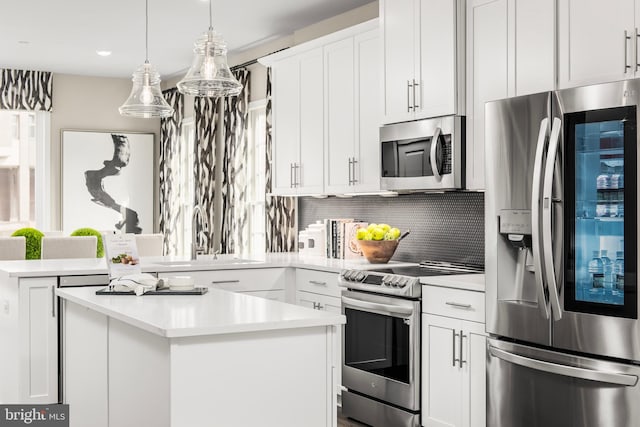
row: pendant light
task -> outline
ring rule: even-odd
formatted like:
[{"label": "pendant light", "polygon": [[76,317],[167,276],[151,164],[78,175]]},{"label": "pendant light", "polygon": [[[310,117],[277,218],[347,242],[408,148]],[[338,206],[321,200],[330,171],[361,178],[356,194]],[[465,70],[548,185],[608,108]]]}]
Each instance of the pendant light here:
[{"label": "pendant light", "polygon": [[174,110],[166,101],[162,94],[160,86],[160,76],[156,69],[149,63],[148,56],[148,0],[145,0],[145,14],[146,18],[145,25],[145,60],[144,64],[137,68],[132,76],[133,86],[130,95],[123,105],[119,109],[120,115],[141,118],[164,118],[173,115]]},{"label": "pendant light", "polygon": [[214,31],[212,23],[212,11],[211,0],[209,0],[209,29],[197,39],[194,45],[194,57],[192,65],[183,79],[177,83],[177,88],[181,93],[201,97],[213,97],[236,96],[242,91],[243,87],[232,74],[227,63],[227,49],[226,44],[221,35]]}]

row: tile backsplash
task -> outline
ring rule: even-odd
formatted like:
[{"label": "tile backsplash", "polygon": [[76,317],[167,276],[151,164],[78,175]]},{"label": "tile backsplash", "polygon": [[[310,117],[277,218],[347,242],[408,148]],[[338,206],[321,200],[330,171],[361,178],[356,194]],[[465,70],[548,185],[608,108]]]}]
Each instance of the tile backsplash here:
[{"label": "tile backsplash", "polygon": [[400,244],[393,258],[396,261],[418,262],[426,259],[449,262],[461,262],[484,266],[484,193],[476,192],[448,192],[433,194],[410,194],[389,198],[374,196],[361,196],[350,198],[334,198],[320,199],[305,197],[299,199],[299,230],[305,229],[310,223],[327,218],[354,218],[369,222],[384,223],[400,228],[403,232],[409,228],[412,232]]}]

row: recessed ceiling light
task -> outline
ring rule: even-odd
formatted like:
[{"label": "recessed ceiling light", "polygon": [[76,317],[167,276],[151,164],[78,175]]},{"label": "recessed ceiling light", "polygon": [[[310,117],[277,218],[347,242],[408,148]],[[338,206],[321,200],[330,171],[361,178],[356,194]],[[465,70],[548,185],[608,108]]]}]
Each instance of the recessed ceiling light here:
[{"label": "recessed ceiling light", "polygon": [[111,55],[112,53],[111,51],[105,50],[97,50],[96,52],[99,56],[106,57]]}]

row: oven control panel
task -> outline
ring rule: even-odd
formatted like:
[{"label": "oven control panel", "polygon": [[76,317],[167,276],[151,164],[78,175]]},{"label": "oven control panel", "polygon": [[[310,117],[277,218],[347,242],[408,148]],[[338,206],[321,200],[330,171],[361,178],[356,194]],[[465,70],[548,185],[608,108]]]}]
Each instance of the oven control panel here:
[{"label": "oven control panel", "polygon": [[421,286],[418,278],[393,274],[387,274],[380,272],[357,270],[343,270],[339,277],[338,284],[343,287],[365,291],[387,294],[402,296],[410,298],[419,298],[421,294]]}]

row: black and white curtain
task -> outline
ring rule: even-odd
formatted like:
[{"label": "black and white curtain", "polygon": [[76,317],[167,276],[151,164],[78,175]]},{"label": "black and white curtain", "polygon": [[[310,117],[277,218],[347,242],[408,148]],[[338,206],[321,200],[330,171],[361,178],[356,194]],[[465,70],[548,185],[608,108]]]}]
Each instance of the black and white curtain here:
[{"label": "black and white curtain", "polygon": [[0,109],[21,110],[31,110],[52,111],[52,73],[50,72],[23,70],[0,69]]},{"label": "black and white curtain", "polygon": [[214,216],[216,200],[215,181],[216,137],[218,130],[217,126],[220,106],[219,98],[196,97],[194,103],[195,147],[194,170],[195,194],[194,206],[200,206],[208,224],[208,229],[204,230],[201,224],[196,224],[198,228],[196,232],[198,246],[204,247],[208,253],[212,253],[218,248],[214,238]]},{"label": "black and white curtain", "polygon": [[161,119],[159,158],[159,231],[164,235],[164,246],[163,251],[165,255],[178,255],[178,229],[177,222],[182,214],[181,210],[178,168],[180,159],[180,146],[184,113],[184,95],[174,88],[163,92],[163,96],[170,106],[175,110],[171,117]]},{"label": "black and white curtain", "polygon": [[249,237],[248,212],[248,206],[246,201],[248,177],[247,172],[248,152],[248,123],[250,83],[250,73],[247,69],[234,70],[234,75],[243,87],[242,93],[235,97],[226,97],[224,101],[224,146],[222,162],[222,172],[221,195],[222,199],[220,249],[221,253],[242,253],[247,246]]},{"label": "black and white curtain", "polygon": [[272,99],[271,76],[271,68],[267,69],[267,95],[266,118],[266,136],[265,201],[266,227],[266,252],[290,252],[295,250],[295,246],[297,239],[297,200],[293,197],[269,196],[272,190],[272,161],[271,157],[272,149]]}]

